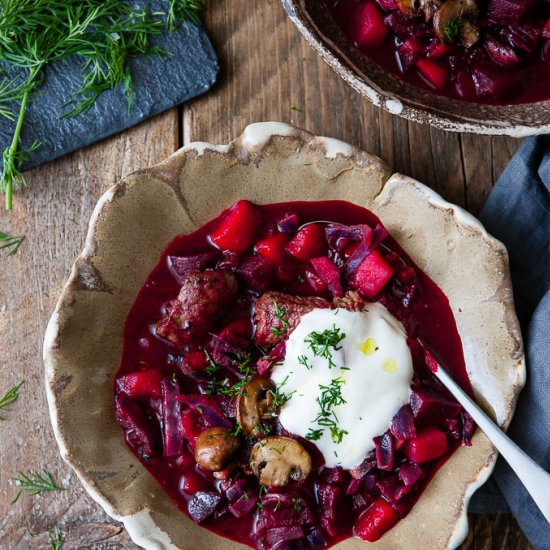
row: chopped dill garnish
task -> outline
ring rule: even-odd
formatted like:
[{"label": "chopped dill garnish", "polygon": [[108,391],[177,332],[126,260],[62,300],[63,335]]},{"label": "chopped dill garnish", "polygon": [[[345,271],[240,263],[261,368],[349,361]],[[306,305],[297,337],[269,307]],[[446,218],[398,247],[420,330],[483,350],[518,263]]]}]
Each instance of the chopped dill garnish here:
[{"label": "chopped dill garnish", "polygon": [[341,346],[337,345],[347,336],[339,330],[341,329],[333,325],[333,329],[326,329],[322,332],[313,331],[306,337],[305,341],[309,346],[315,356],[322,357],[327,359],[329,368],[334,368],[336,366],[332,358],[332,351],[337,351],[341,349]]},{"label": "chopped dill garnish", "polygon": [[270,327],[270,332],[274,335],[278,337],[285,336],[287,333],[290,326],[287,319],[288,315],[288,309],[285,305],[281,306],[276,302],[274,302],[275,311],[274,315],[280,322],[281,328],[276,327],[274,326]]},{"label": "chopped dill garnish", "polygon": [[287,394],[281,390],[286,384],[290,375],[288,374],[278,386],[276,386],[275,390],[268,390],[268,393],[270,393],[273,399],[273,407],[278,408],[282,407],[296,392],[295,390]]},{"label": "chopped dill garnish", "polygon": [[306,435],[306,439],[313,440],[318,440],[324,432],[324,428],[329,428],[333,442],[339,444],[348,432],[338,427],[338,419],[334,411],[335,407],[347,403],[343,397],[340,389],[345,382],[344,378],[334,378],[327,387],[320,384],[321,394],[316,400],[320,407],[320,411],[314,421],[321,428],[315,429],[311,428]]},{"label": "chopped dill garnish", "polygon": [[312,365],[308,363],[306,355],[301,355],[296,359],[298,359],[298,363],[304,366],[308,370],[312,368]]},{"label": "chopped dill garnish", "polygon": [[464,23],[464,19],[460,16],[449,21],[449,23],[443,28],[443,32],[447,41],[450,42],[455,42],[459,35],[461,28]]}]

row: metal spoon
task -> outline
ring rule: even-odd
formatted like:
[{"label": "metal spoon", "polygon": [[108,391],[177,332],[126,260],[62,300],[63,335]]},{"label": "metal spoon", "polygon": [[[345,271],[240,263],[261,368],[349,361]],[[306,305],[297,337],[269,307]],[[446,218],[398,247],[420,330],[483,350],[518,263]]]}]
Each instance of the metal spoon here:
[{"label": "metal spoon", "polygon": [[550,522],[550,474],[543,469],[509,438],[487,415],[457,384],[439,364],[434,374],[453,395],[457,400],[470,415],[508,463],[521,481],[548,522]]}]

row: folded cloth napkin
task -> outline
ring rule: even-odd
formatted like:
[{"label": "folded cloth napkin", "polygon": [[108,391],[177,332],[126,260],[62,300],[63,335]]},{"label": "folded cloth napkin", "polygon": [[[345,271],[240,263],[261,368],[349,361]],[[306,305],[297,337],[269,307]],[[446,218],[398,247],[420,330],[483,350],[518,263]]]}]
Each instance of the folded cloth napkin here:
[{"label": "folded cloth napkin", "polygon": [[[505,244],[508,250],[517,312],[523,332],[527,363],[527,383],[520,396],[516,412],[508,432],[511,438],[545,469],[550,471],[550,216],[550,134],[526,139],[498,181],[482,211],[480,218],[489,232]],[[550,525],[542,515],[517,477],[503,459],[499,457],[491,480],[472,499],[470,510],[478,512],[512,511],[535,550],[550,550]]]}]

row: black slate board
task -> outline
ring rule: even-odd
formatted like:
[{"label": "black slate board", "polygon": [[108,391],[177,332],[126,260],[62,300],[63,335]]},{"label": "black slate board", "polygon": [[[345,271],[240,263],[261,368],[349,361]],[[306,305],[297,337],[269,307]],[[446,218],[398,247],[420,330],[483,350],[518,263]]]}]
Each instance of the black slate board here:
[{"label": "black slate board", "polygon": [[[63,106],[81,86],[81,59],[76,57],[52,64],[46,68],[44,83],[35,94],[31,103],[27,107],[20,143],[20,150],[28,148],[36,138],[42,145],[24,162],[23,168],[28,169],[49,161],[130,127],[148,118],[205,92],[215,83],[219,68],[215,51],[203,27],[189,23],[182,26],[177,32],[154,36],[150,42],[171,53],[162,57],[152,56],[137,57],[131,61],[134,95],[134,102],[129,114],[127,99],[121,87],[104,93],[100,96],[89,112],[70,119],[59,119],[68,108]],[[0,117],[0,153],[10,144],[15,122]]]}]

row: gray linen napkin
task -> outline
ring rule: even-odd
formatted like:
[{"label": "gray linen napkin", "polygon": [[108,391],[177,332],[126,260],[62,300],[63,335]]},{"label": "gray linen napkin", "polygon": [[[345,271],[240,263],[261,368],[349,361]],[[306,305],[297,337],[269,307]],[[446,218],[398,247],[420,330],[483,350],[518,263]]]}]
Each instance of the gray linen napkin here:
[{"label": "gray linen napkin", "polygon": [[[480,218],[489,232],[504,243],[508,250],[517,312],[522,328],[527,360],[527,384],[520,397],[514,418],[508,432],[512,439],[546,470],[550,470],[550,178],[550,135],[526,139],[498,181],[482,211]],[[511,511],[536,550],[550,550],[550,527],[518,479],[503,459],[499,458],[492,478],[472,499],[470,511],[481,512],[494,512]]]}]

